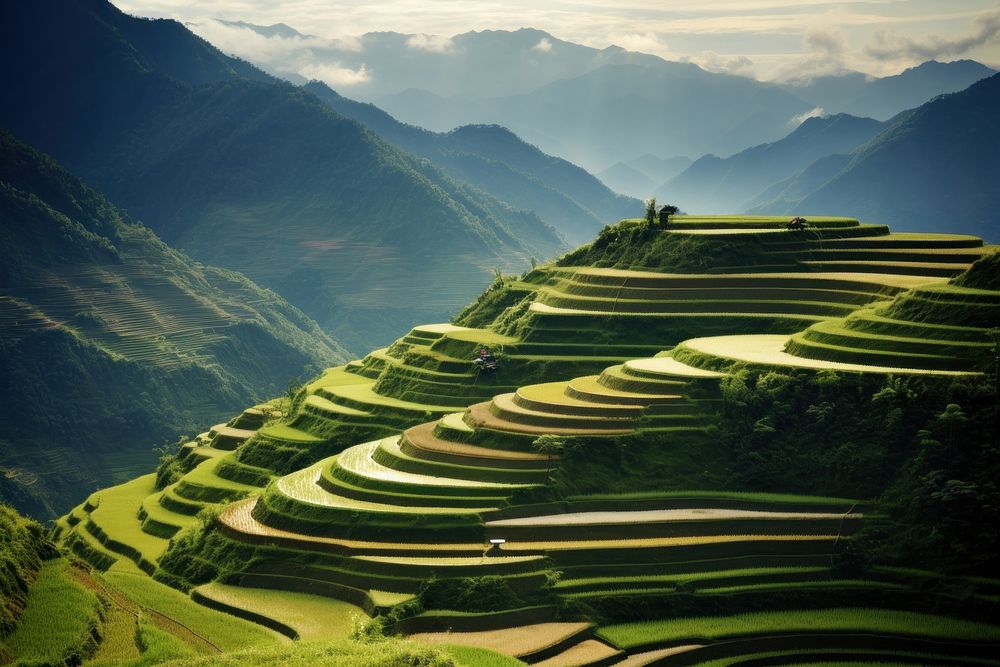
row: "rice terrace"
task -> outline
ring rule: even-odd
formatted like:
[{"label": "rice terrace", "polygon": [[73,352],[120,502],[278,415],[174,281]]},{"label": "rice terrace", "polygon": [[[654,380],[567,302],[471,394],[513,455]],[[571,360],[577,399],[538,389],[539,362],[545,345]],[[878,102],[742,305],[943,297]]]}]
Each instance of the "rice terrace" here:
[{"label": "rice terrace", "polygon": [[[484,6],[291,2],[269,7],[183,0],[43,0],[0,8],[1,52],[25,66],[1,75],[10,98],[0,102],[0,405],[0,664],[116,667],[286,665],[373,667],[905,666],[1000,667],[1000,254],[997,235],[1000,73],[976,60],[915,61],[929,52],[999,63],[996,7],[961,0],[961,15],[927,15],[909,1],[843,16],[826,3],[743,2],[652,8],[631,0],[616,9],[514,2],[517,27]],[[563,21],[568,41],[521,23]],[[625,46],[592,37],[589,21]],[[444,38],[455,24],[477,29]],[[844,21],[823,33],[817,21]]]},{"label": "rice terrace", "polygon": [[[783,464],[779,458],[752,463],[733,447],[751,404],[777,393],[788,411],[843,384],[853,395],[822,404],[846,421],[852,404],[881,397],[908,410],[903,391],[976,393],[996,347],[990,333],[1000,297],[995,249],[976,238],[941,234],[893,234],[886,227],[833,218],[806,232],[782,232],[780,219],[678,217],[670,229],[649,233],[641,220],[623,221],[585,248],[522,276],[500,279],[451,324],[419,325],[390,346],[315,377],[291,397],[252,407],[187,442],[153,474],[96,493],[57,522],[56,540],[114,589],[127,596],[139,577],[187,591],[189,608],[165,604],[189,628],[213,609],[260,624],[259,641],[346,637],[360,620],[421,643],[468,646],[499,652],[532,664],[728,664],[767,659],[783,662],[906,659],[916,664],[979,664],[998,655],[1000,629],[990,624],[1000,583],[974,576],[942,575],[921,567],[865,564],[895,519],[875,501],[883,476],[905,453],[888,451],[888,432],[853,435],[871,469],[847,476],[792,459],[779,472],[795,475],[772,491],[751,476]],[[665,272],[630,253],[651,248],[699,263],[699,272]],[[503,371],[483,376],[467,362],[483,346],[502,350]],[[810,409],[782,417],[797,435],[816,428]],[[132,618],[108,615],[93,624],[102,639]],[[204,632],[222,632],[215,617]]]}]

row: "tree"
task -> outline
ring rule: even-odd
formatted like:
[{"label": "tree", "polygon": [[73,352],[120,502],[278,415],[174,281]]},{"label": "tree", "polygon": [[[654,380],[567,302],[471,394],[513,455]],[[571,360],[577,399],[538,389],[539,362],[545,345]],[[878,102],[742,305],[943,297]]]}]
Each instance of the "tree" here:
[{"label": "tree", "polygon": [[659,223],[661,228],[665,228],[669,225],[670,217],[679,212],[679,207],[670,204],[662,206],[659,210]]},{"label": "tree", "polygon": [[655,197],[644,200],[645,208],[645,218],[648,229],[653,229],[656,224],[657,207]]},{"label": "tree", "polygon": [[567,441],[566,437],[547,434],[538,437],[532,443],[533,448],[539,453],[546,456],[548,465],[547,476],[551,477],[553,469],[553,461],[563,453],[566,447]]}]

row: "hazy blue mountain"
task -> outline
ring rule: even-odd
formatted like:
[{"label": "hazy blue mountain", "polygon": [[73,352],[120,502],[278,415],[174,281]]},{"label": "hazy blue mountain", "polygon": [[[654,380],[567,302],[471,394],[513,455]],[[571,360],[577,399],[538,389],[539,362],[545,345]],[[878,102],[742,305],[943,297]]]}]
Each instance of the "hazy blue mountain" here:
[{"label": "hazy blue mountain", "polygon": [[237,273],[202,265],[162,243],[154,234],[48,158],[0,130],[0,242],[4,250],[0,286],[0,495],[36,516],[49,518],[69,509],[96,486],[117,483],[151,469],[157,458],[152,447],[185,434],[192,436],[251,404],[281,394],[295,375],[347,359],[347,352],[301,311]]},{"label": "hazy blue mountain", "polygon": [[918,66],[910,68],[897,75],[880,78],[871,77],[858,72],[848,72],[843,74],[819,77],[803,82],[788,84],[784,87],[790,92],[830,112],[842,112],[884,120],[888,119],[904,110],[920,105],[938,95],[963,90],[975,82],[994,74],[995,70],[973,60],[959,60],[947,63],[928,61]]},{"label": "hazy blue mountain", "polygon": [[595,175],[606,185],[616,191],[625,193],[635,197],[644,198],[651,196],[657,190],[657,183],[645,173],[623,162],[618,162]]},{"label": "hazy blue mountain", "polygon": [[219,22],[225,25],[238,28],[246,28],[262,36],[270,38],[277,37],[288,39],[293,38],[304,38],[308,36],[301,33],[289,26],[283,23],[278,23],[265,26],[250,23],[242,21],[231,21],[218,19]]},{"label": "hazy blue mountain", "polygon": [[683,172],[666,183],[657,193],[659,197],[681,205],[685,211],[696,213],[724,213],[735,212],[745,207],[745,202],[773,184],[791,177],[816,160],[832,153],[849,151],[870,139],[882,129],[883,124],[870,118],[860,118],[844,114],[838,114],[833,116],[808,118],[792,132],[778,141],[752,147],[728,158],[707,155],[697,160]]},{"label": "hazy blue mountain", "polygon": [[996,212],[1000,206],[1000,128],[997,123],[997,110],[1000,106],[1000,75],[993,75],[960,92],[942,96],[894,118],[882,132],[852,153],[846,165],[812,192],[779,212],[807,212],[838,210],[872,221],[889,224],[898,229],[915,230],[943,229],[980,235],[992,241],[998,241]]},{"label": "hazy blue mountain", "polygon": [[532,213],[518,210],[447,176],[429,162],[409,156],[308,93],[224,56],[175,22],[138,20],[122,13],[103,0],[50,1],[3,4],[0,18],[13,37],[0,43],[5,62],[27,62],[24,68],[5,68],[0,77],[7,95],[0,107],[0,123],[48,151],[153,228],[165,240],[202,261],[244,272],[257,282],[276,290],[356,351],[393,338],[415,321],[442,320],[480,291],[494,267],[523,270],[531,257],[548,258],[565,247],[556,232]]},{"label": "hazy blue mountain", "polygon": [[626,165],[643,173],[655,183],[664,183],[680,173],[693,162],[689,156],[680,156],[665,158],[647,153],[625,163]]},{"label": "hazy blue mountain", "polygon": [[432,94],[410,91],[381,99],[380,105],[402,121],[436,129],[446,129],[467,123],[500,123],[545,151],[596,171],[648,152],[667,158],[687,154],[730,154],[759,143],[778,139],[788,133],[794,117],[812,108],[781,88],[742,77],[711,73],[689,63],[674,63],[658,59],[647,64],[606,65],[574,78],[555,81],[526,94],[488,99],[466,97],[445,99]]},{"label": "hazy blue mountain", "polygon": [[574,244],[588,242],[601,227],[641,212],[641,201],[615,194],[588,172],[564,160],[547,155],[501,126],[464,126],[447,133],[437,133],[402,123],[372,104],[354,101],[340,95],[321,82],[310,82],[305,88],[326,102],[338,112],[365,125],[390,142],[416,155],[427,158],[455,179],[465,181],[518,208],[532,211]]},{"label": "hazy blue mountain", "polygon": [[746,212],[762,214],[796,212],[796,208],[801,200],[819,188],[839,173],[851,159],[850,154],[832,154],[818,159],[800,172],[791,177],[774,184],[746,202],[743,207]]},{"label": "hazy blue mountain", "polygon": [[513,31],[495,30],[473,31],[448,37],[373,31],[345,43],[319,40],[304,45],[312,62],[335,63],[340,67],[358,70],[364,65],[368,78],[351,86],[350,93],[354,98],[377,102],[382,97],[415,88],[443,97],[489,98],[525,93],[557,80],[575,77],[608,64],[636,64],[660,61],[656,56],[626,51],[618,47],[597,49],[561,40],[544,31],[526,28]]}]

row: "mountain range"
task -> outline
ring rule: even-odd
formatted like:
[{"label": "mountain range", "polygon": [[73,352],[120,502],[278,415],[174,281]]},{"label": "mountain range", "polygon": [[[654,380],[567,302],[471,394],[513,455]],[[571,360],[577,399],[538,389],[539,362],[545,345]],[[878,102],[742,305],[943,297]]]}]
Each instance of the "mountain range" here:
[{"label": "mountain range", "polygon": [[618,162],[595,175],[613,190],[638,197],[645,198],[654,193],[665,183],[691,165],[692,161],[688,156],[680,156],[666,159],[650,154],[646,154],[627,162]]},{"label": "mountain range", "polygon": [[899,74],[880,78],[853,71],[787,83],[783,87],[796,96],[829,112],[838,112],[887,120],[903,110],[918,106],[938,95],[960,91],[978,81],[995,73],[993,69],[973,60],[961,60],[945,63],[931,60],[905,70]]},{"label": "mountain range", "polygon": [[772,184],[793,176],[815,161],[832,153],[847,152],[875,136],[884,125],[875,119],[854,117],[844,113],[830,116],[808,118],[792,132],[778,141],[758,145],[726,158],[706,155],[698,159],[680,174],[667,182],[657,194],[661,199],[682,202],[686,211],[694,213],[713,213],[721,211],[740,211],[745,202]]},{"label": "mountain range", "polygon": [[[899,229],[923,231],[933,228],[996,238],[995,210],[1000,198],[1000,162],[995,158],[1000,148],[1000,135],[995,124],[995,110],[1000,104],[1000,75],[995,74],[959,92],[940,96],[885,122],[842,114],[809,118],[782,140],[753,147],[727,158],[705,155],[664,185],[657,195],[663,200],[675,202],[692,213],[736,212],[767,215],[793,215],[835,210],[850,213],[867,221],[890,224]],[[940,212],[929,218],[928,211]]]},{"label": "mountain range", "polygon": [[37,516],[55,516],[95,486],[118,482],[149,468],[157,459],[151,447],[184,433],[192,435],[247,405],[283,392],[292,376],[347,359],[347,352],[298,309],[239,274],[200,264],[167,246],[151,232],[51,160],[5,132],[0,132],[0,241],[5,251],[0,273],[0,397],[0,495]]},{"label": "mountain range", "polygon": [[765,140],[776,140],[793,128],[796,118],[813,107],[781,88],[743,77],[707,72],[696,65],[656,59],[643,64],[607,64],[572,78],[556,80],[527,93],[491,98],[466,96],[446,98],[427,91],[412,88],[374,101],[401,120],[438,131],[473,122],[500,123],[548,153],[558,155],[593,171],[649,153],[665,158],[714,152],[727,155]]},{"label": "mountain range", "polygon": [[843,158],[830,157],[820,164],[814,164],[788,182],[777,185],[770,202],[757,202],[750,210],[757,212],[789,213],[797,211],[844,210],[863,218],[919,232],[944,227],[952,231],[980,235],[991,241],[998,240],[996,212],[1000,197],[1000,130],[996,122],[996,111],[1000,106],[1000,74],[996,74],[960,92],[942,96],[893,118],[880,133]]},{"label": "mountain range", "polygon": [[0,78],[10,95],[0,109],[0,123],[52,155],[148,225],[168,243],[205,262],[244,272],[255,281],[274,289],[318,321],[324,329],[355,350],[389,339],[413,321],[442,320],[481,289],[494,269],[523,270],[533,257],[547,259],[566,247],[560,235],[532,212],[517,209],[449,176],[430,163],[400,151],[302,89],[276,80],[245,62],[225,56],[174,21],[131,18],[103,0],[6,4],[0,12],[13,37],[0,46],[9,63],[19,59],[31,67],[6,69]]},{"label": "mountain range", "polygon": [[943,93],[956,92],[993,73],[992,69],[974,61],[928,62],[897,75],[879,78],[854,71],[772,84],[705,70],[691,63],[670,62],[653,55],[627,51],[615,45],[601,50],[569,42],[537,29],[470,32],[450,36],[390,33],[372,33],[332,41],[299,33],[286,25],[261,26],[224,21],[230,29],[254,32],[258,36],[281,41],[278,53],[294,52],[294,58],[282,63],[260,53],[259,64],[294,82],[305,83],[303,62],[319,73],[326,66],[357,76],[328,84],[350,98],[374,103],[400,120],[443,133],[466,124],[501,124],[547,153],[560,156],[601,175],[615,190],[640,197],[653,193],[643,175],[659,187],[678,172],[658,174],[632,162],[648,154],[661,159],[710,153],[725,157],[761,143],[779,140],[805,116],[842,113],[884,120]]},{"label": "mountain range", "polygon": [[355,101],[338,94],[322,82],[312,81],[303,87],[326,102],[339,113],[363,124],[393,144],[415,155],[427,158],[453,178],[462,180],[516,207],[533,211],[575,245],[587,242],[601,226],[637,214],[643,205],[637,199],[618,195],[585,170],[565,160],[549,156],[500,125],[473,125],[460,127],[447,133],[437,133],[400,122],[374,105]]}]

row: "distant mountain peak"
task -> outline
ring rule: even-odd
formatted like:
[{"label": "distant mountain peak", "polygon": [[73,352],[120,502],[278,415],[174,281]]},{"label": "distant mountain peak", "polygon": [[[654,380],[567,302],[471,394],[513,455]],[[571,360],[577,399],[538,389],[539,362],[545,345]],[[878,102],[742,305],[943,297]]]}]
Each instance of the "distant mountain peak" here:
[{"label": "distant mountain peak", "polygon": [[469,124],[457,127],[448,134],[455,137],[484,135],[503,138],[520,142],[522,141],[516,134],[500,124],[492,123],[487,123],[483,124]]},{"label": "distant mountain peak", "polygon": [[285,24],[281,22],[268,25],[263,25],[255,24],[243,21],[234,21],[215,18],[217,22],[231,27],[248,29],[265,37],[300,38],[310,37]]}]

